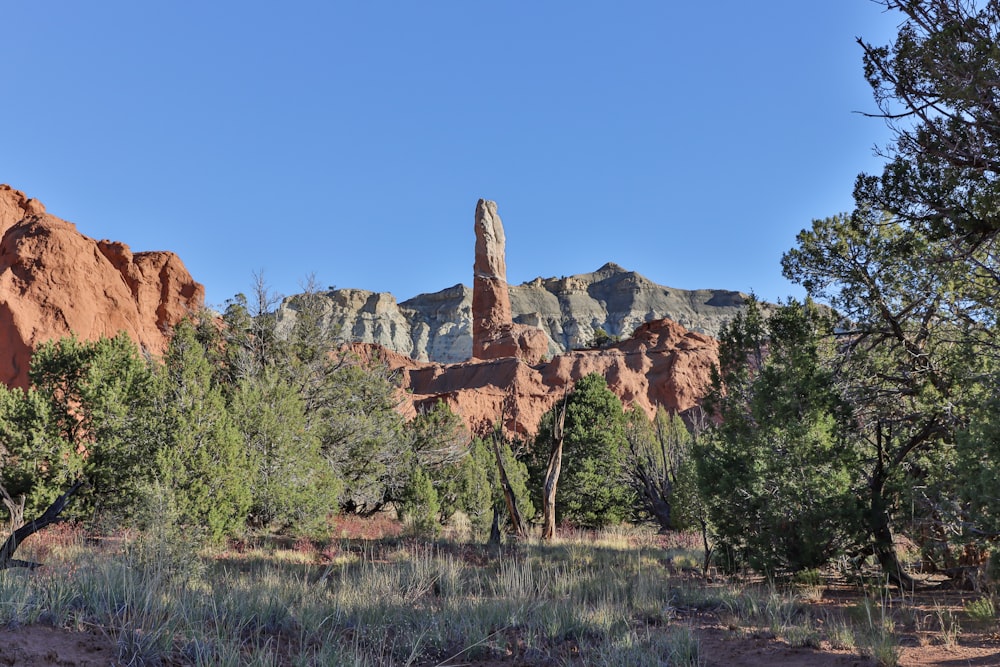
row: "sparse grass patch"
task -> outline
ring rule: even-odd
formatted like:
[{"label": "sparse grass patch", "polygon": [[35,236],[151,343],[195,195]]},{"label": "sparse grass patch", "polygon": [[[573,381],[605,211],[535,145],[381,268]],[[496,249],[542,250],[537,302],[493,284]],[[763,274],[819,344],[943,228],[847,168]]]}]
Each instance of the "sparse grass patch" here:
[{"label": "sparse grass patch", "polygon": [[63,539],[46,546],[46,567],[34,572],[0,571],[0,624],[15,625],[38,623],[74,629],[100,628],[117,647],[122,664],[269,665],[278,667],[325,664],[426,666],[480,661],[532,665],[702,665],[708,657],[698,634],[720,624],[738,638],[756,637],[782,641],[791,646],[858,651],[882,666],[898,665],[900,630],[937,643],[959,640],[958,614],[965,623],[996,622],[990,597],[966,603],[963,614],[954,607],[924,608],[883,597],[867,597],[847,610],[820,608],[801,595],[801,587],[816,585],[818,574],[806,572],[788,585],[707,582],[675,567],[688,552],[652,533],[629,539],[624,531],[601,541],[567,540],[545,543],[529,540],[495,550],[471,544],[392,537],[382,540],[292,541],[264,540],[223,550],[208,550],[184,543],[178,535],[137,534],[116,540]]},{"label": "sparse grass patch", "polygon": [[990,597],[983,597],[976,600],[970,601],[965,605],[964,610],[972,622],[986,625],[995,624],[997,621],[997,612],[994,600]]}]

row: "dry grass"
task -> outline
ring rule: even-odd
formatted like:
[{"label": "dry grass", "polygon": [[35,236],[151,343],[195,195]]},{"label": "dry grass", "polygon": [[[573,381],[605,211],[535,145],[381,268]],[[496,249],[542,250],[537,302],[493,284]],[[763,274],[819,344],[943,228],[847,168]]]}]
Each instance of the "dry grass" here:
[{"label": "dry grass", "polygon": [[329,542],[262,540],[211,553],[199,552],[172,536],[136,535],[94,541],[66,528],[45,532],[23,549],[47,565],[37,572],[0,571],[0,625],[40,623],[77,630],[99,628],[115,641],[121,661],[128,664],[256,665],[433,665],[477,661],[531,665],[697,665],[705,663],[697,628],[715,624],[730,628],[733,637],[765,637],[793,646],[857,651],[881,666],[898,664],[900,627],[934,633],[936,643],[959,642],[961,618],[989,620],[992,600],[970,604],[967,610],[920,613],[887,597],[869,596],[847,609],[816,604],[826,583],[813,573],[786,584],[707,583],[683,570],[702,559],[689,536],[664,537],[647,530],[621,529],[596,533],[567,532],[551,544],[530,540],[495,551],[478,545],[447,541],[431,543],[399,538],[387,526],[366,528],[372,537],[361,539],[339,531]]}]

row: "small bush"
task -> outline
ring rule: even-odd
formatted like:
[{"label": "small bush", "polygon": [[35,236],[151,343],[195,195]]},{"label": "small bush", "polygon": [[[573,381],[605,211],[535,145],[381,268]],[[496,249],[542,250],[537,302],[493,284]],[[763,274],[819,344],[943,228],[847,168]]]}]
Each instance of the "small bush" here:
[{"label": "small bush", "polygon": [[995,604],[992,598],[985,597],[970,602],[966,604],[964,609],[966,613],[973,622],[984,623],[993,623],[997,621],[997,614]]}]

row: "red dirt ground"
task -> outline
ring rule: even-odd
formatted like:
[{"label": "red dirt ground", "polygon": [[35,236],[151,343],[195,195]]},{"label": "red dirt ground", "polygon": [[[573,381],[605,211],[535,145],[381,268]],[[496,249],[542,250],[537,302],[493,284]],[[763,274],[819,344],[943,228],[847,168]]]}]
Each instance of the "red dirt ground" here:
[{"label": "red dirt ground", "polygon": [[[76,632],[43,626],[29,626],[0,631],[0,666],[35,667],[105,667],[118,665],[113,639],[99,632]],[[697,629],[705,667],[869,667],[873,662],[857,653],[826,649],[793,648],[776,639],[756,638],[736,638],[730,631],[720,626],[706,625]],[[903,667],[984,667],[1000,665],[1000,639],[969,634],[960,638],[958,647],[949,647],[932,643],[919,647],[916,637],[905,633],[901,635],[902,650],[899,664]],[[451,665],[475,665],[479,667],[513,667],[540,663],[511,660],[507,661],[458,662]]]}]

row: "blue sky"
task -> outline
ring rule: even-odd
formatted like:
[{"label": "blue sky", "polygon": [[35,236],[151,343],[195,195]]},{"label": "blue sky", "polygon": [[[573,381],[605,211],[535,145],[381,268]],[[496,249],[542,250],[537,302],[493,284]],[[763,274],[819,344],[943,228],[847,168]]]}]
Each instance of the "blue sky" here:
[{"label": "blue sky", "polygon": [[278,292],[291,295],[311,272],[320,284],[391,292],[400,300],[471,280],[474,247],[473,216],[477,198],[495,199],[507,230],[508,282],[592,271],[610,260],[671,287],[752,290],[769,300],[802,292],[781,278],[780,257],[810,220],[850,209],[854,176],[880,167],[871,150],[890,138],[883,124],[855,112],[875,110],[854,37],[887,44],[900,20],[870,0],[718,0],[709,4],[658,0],[501,2],[217,1],[56,0],[7,4],[0,47],[5,95],[0,108],[0,180],[24,191],[92,237],[122,240],[136,250],[177,251],[214,305],[250,287],[255,270]]}]

